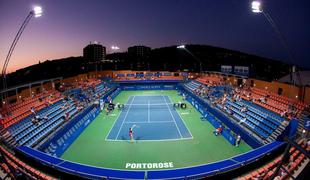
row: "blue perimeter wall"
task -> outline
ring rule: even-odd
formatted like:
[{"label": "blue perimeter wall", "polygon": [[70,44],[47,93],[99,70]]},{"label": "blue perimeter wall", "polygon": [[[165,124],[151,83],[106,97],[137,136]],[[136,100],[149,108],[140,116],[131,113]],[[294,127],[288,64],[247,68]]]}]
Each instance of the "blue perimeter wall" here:
[{"label": "blue perimeter wall", "polygon": [[217,174],[222,173],[246,166],[247,164],[254,163],[261,158],[269,155],[276,150],[282,147],[286,143],[278,141],[276,141],[269,144],[265,145],[253,150],[248,152],[225,160],[203,165],[189,167],[176,169],[162,170],[156,170],[144,171],[122,170],[103,168],[85,165],[65,160],[55,157],[49,155],[37,150],[30,148],[26,146],[22,146],[18,147],[18,150],[27,156],[35,160],[58,170],[61,171],[92,179],[100,179],[104,178],[113,179],[194,179],[217,175]]},{"label": "blue perimeter wall", "polygon": [[177,85],[177,82],[170,82],[172,81],[164,82],[156,82],[152,81],[148,82],[144,81],[137,81],[140,83],[117,83],[119,87],[123,90],[175,90]]}]

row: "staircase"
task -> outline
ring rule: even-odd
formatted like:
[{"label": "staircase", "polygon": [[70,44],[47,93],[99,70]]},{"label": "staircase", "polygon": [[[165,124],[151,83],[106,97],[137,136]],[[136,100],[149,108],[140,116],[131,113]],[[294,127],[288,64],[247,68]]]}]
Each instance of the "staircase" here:
[{"label": "staircase", "polygon": [[5,141],[6,142],[10,145],[14,147],[17,147],[18,144],[17,143],[13,137],[7,130],[8,129],[3,129],[5,128],[1,129],[0,133],[0,137],[1,135]]},{"label": "staircase", "polygon": [[283,123],[281,124],[276,128],[278,129],[275,129],[273,133],[265,140],[264,139],[264,144],[267,144],[272,142],[276,140],[282,133],[285,129],[287,125],[284,125]]},{"label": "staircase", "polygon": [[303,111],[301,114],[300,119],[298,121],[298,134],[301,134],[303,129],[304,129],[305,120],[306,121],[310,121],[310,112],[307,111]]}]

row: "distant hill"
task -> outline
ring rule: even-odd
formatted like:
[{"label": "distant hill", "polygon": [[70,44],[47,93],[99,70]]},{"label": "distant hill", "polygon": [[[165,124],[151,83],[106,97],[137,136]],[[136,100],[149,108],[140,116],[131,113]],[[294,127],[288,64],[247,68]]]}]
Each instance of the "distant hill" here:
[{"label": "distant hill", "polygon": [[187,51],[183,49],[178,49],[174,46],[158,48],[152,50],[149,56],[145,57],[137,57],[129,56],[127,52],[108,54],[105,58],[110,61],[99,62],[98,64],[88,64],[88,61],[82,57],[71,57],[54,60],[47,60],[41,63],[17,70],[17,71],[8,75],[8,87],[40,80],[58,77],[68,77],[95,70],[106,70],[110,69],[117,70],[125,69],[140,70],[164,70],[177,71],[182,70],[195,71],[199,72],[199,60],[203,64],[202,68],[206,71],[220,71],[221,65],[233,65],[248,66],[251,72],[250,76],[258,79],[269,80],[277,79],[289,73],[290,65],[274,60],[222,48],[203,45],[186,45]]},{"label": "distant hill", "polygon": [[203,65],[203,70],[214,71],[220,71],[221,65],[248,66],[251,72],[251,77],[255,77],[260,79],[269,80],[277,79],[289,73],[290,65],[279,61],[265,58],[240,52],[212,46],[202,45],[186,45],[187,51],[183,49],[178,49],[174,46],[153,49],[149,57],[144,59],[135,59],[135,57],[129,57],[127,53],[116,53],[107,55],[107,59],[116,60],[118,69],[125,69],[126,67],[130,67],[130,69],[147,70],[170,70],[175,71],[180,70],[199,71],[199,61],[201,61]]},{"label": "distant hill", "polygon": [[[30,82],[46,79],[60,77],[68,77],[76,75],[84,72],[87,71],[86,61],[81,57],[69,57],[67,58],[60,59],[54,60],[47,60],[43,62],[20,69],[8,75],[7,78],[8,86],[14,86],[20,84],[24,84]],[[1,86],[2,88],[2,84],[1,82]]]}]

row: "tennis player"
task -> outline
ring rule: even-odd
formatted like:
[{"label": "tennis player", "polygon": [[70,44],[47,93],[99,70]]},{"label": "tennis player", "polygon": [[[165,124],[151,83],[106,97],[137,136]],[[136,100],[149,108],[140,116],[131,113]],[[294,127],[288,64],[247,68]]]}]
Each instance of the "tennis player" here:
[{"label": "tennis player", "polygon": [[129,128],[129,135],[131,143],[133,142],[133,128]]}]

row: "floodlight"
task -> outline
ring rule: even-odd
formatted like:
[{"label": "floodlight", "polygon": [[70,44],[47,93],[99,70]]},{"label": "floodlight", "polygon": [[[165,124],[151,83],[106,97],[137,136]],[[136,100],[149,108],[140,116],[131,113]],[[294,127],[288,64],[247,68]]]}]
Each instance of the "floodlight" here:
[{"label": "floodlight", "polygon": [[185,45],[180,45],[176,47],[179,49],[185,49]]},{"label": "floodlight", "polygon": [[262,11],[261,2],[259,1],[253,1],[251,5],[252,5],[252,12],[257,13],[261,13]]},{"label": "floodlight", "polygon": [[117,46],[111,46],[111,49],[114,50],[118,50],[121,49]]},{"label": "floodlight", "polygon": [[39,17],[42,16],[43,11],[41,7],[40,6],[36,6],[34,7],[32,12],[33,12],[35,17]]}]

